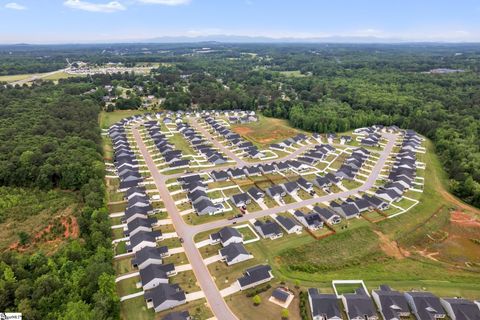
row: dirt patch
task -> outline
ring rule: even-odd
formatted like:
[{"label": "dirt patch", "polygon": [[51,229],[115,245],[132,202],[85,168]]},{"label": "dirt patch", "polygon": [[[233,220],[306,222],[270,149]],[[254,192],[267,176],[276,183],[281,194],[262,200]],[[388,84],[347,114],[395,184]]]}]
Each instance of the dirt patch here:
[{"label": "dirt patch", "polygon": [[381,232],[376,230],[373,231],[378,235],[380,242],[379,244],[384,253],[391,257],[393,257],[397,259],[402,259],[408,256],[409,256],[409,252],[405,250],[401,249],[397,242],[392,240],[387,236]]},{"label": "dirt patch", "polygon": [[480,228],[480,220],[474,216],[472,216],[464,212],[458,210],[451,212],[450,222],[465,227]]},{"label": "dirt patch", "polygon": [[253,131],[251,128],[242,126],[238,126],[234,128],[233,131],[241,135],[248,135],[254,132]]}]

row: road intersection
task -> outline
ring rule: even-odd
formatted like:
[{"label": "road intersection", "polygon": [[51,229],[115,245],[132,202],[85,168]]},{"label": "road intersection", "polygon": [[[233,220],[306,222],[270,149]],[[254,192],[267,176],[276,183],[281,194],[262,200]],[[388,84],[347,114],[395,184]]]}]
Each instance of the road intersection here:
[{"label": "road intersection", "polygon": [[[198,233],[231,225],[234,221],[225,219],[199,225],[189,225],[183,219],[166,185],[166,181],[186,174],[163,175],[159,171],[139,132],[138,127],[132,128],[134,138],[154,181],[163,202],[178,235],[184,240],[182,244],[193,271],[212,311],[217,319],[228,320],[237,318],[229,308],[216,285],[194,241],[194,236]],[[389,133],[383,133],[383,137],[388,141],[366,181],[362,186],[354,189],[326,195],[254,212],[239,218],[235,218],[235,222],[248,222],[248,220],[258,218],[323,202],[327,202],[342,198],[346,198],[373,187],[395,144],[396,135]],[[245,161],[239,158],[213,137],[202,127],[196,123],[192,125],[225,154],[235,161],[236,165],[220,168],[224,170],[230,167],[241,167],[247,165]],[[314,145],[305,145],[280,160],[288,160],[293,159]],[[279,159],[268,161],[261,161],[254,163],[247,163],[253,165],[261,163],[278,161]],[[207,173],[216,169],[205,169],[196,173]]]}]

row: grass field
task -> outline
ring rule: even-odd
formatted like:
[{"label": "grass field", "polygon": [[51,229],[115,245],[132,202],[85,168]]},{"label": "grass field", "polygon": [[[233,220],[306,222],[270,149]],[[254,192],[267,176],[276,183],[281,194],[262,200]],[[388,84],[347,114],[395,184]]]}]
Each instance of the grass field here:
[{"label": "grass field", "polygon": [[126,117],[128,117],[134,115],[140,114],[147,111],[139,110],[116,110],[112,112],[107,112],[103,111],[100,113],[99,118],[100,128],[105,129],[109,127],[113,124],[117,122]]},{"label": "grass field", "polygon": [[27,79],[34,77],[35,77],[39,79],[57,81],[60,79],[65,79],[71,77],[78,77],[78,75],[67,74],[66,72],[58,72],[47,76],[44,76],[48,73],[23,74],[13,75],[0,76],[0,82],[14,82]]},{"label": "grass field", "polygon": [[279,73],[282,75],[289,77],[305,77],[306,75],[301,73],[300,70],[294,70],[292,71],[280,71]]},{"label": "grass field", "polygon": [[302,131],[292,128],[288,123],[288,121],[274,118],[270,118],[260,115],[259,117],[259,121],[253,123],[232,125],[231,129],[256,145],[262,148],[268,145],[285,139],[294,136]]}]

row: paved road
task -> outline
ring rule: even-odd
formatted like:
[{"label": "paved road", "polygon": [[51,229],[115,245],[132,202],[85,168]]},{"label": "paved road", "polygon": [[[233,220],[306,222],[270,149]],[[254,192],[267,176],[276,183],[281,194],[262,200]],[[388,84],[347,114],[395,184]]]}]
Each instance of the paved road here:
[{"label": "paved road", "polygon": [[[186,255],[191,265],[197,280],[216,318],[220,320],[229,320],[237,319],[228,307],[210,274],[206,265],[204,264],[202,256],[196,247],[193,239],[194,233],[192,231],[191,226],[186,224],[181,216],[165,183],[166,177],[161,175],[143,141],[137,128],[133,128],[133,134],[136,142],[140,150],[151,173],[161,197],[164,201],[165,207],[171,218],[178,236],[184,238],[183,246]],[[168,179],[172,178],[168,175]]]},{"label": "paved road", "polygon": [[198,123],[196,118],[189,118],[190,122],[192,126],[193,127],[197,130],[208,140],[226,155],[235,161],[237,165],[235,166],[242,167],[248,164],[247,163],[247,162],[240,158],[234,153],[227,148],[221,143],[218,140],[214,139],[212,135],[203,127],[199,124]]},{"label": "paved road", "polygon": [[[160,173],[147,149],[145,144],[140,135],[138,128],[134,127],[133,134],[136,142],[140,150],[151,173],[161,197],[165,205],[165,209],[169,213],[178,236],[184,239],[183,247],[197,279],[204,294],[216,318],[223,320],[237,319],[228,307],[210,274],[208,269],[205,264],[201,255],[197,248],[193,239],[197,233],[230,225],[233,221],[225,219],[195,226],[186,224],[180,214],[166,185],[166,180],[183,175],[183,173],[176,175],[169,175],[165,176]],[[387,133],[382,136],[388,139],[388,143],[380,154],[378,161],[372,170],[366,182],[360,187],[355,189],[327,195],[289,204],[247,214],[244,217],[236,219],[237,222],[245,222],[253,218],[257,218],[326,201],[332,201],[339,198],[349,197],[361,191],[365,191],[374,186],[376,180],[394,146],[396,137],[394,134]],[[197,124],[195,128],[201,132],[210,140],[227,154],[231,152],[222,145],[207,132]],[[305,145],[281,160],[288,160],[294,158],[314,145]],[[237,166],[247,165],[247,163],[235,156],[231,158],[237,161]],[[199,171],[202,172],[208,172],[216,169],[215,168]],[[272,160],[267,162],[279,161],[277,160]]]}]

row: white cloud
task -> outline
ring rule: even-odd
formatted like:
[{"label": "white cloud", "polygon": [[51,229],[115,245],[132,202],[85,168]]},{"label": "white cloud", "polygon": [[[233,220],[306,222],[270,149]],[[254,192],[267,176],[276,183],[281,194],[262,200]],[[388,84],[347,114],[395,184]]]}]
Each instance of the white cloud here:
[{"label": "white cloud", "polygon": [[156,4],[172,6],[182,5],[189,4],[190,2],[190,0],[138,0],[139,2],[147,4]]},{"label": "white cloud", "polygon": [[71,8],[76,9],[93,12],[104,12],[109,13],[113,12],[126,10],[126,7],[118,1],[113,1],[106,3],[94,3],[86,1],[76,0],[68,0],[64,2],[64,5]]},{"label": "white cloud", "polygon": [[5,8],[15,10],[26,10],[27,8],[27,7],[14,2],[10,2],[10,3],[5,4]]}]

